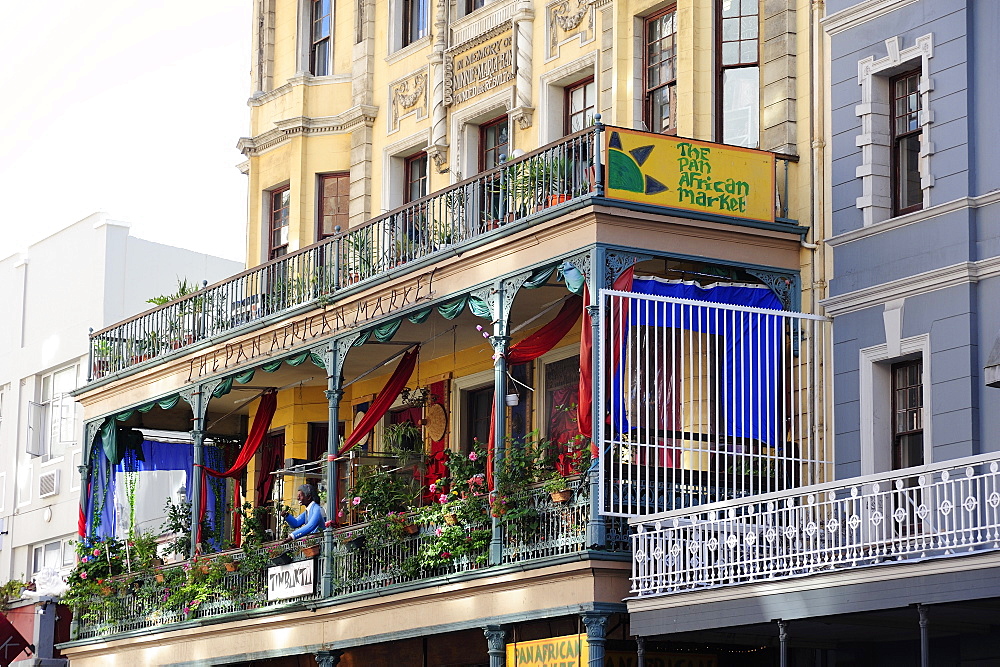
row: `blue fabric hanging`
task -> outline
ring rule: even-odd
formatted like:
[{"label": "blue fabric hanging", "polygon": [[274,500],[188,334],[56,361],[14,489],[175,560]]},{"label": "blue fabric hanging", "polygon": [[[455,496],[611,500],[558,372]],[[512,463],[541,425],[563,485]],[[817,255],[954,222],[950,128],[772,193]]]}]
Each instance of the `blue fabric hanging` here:
[{"label": "blue fabric hanging", "polygon": [[[782,345],[783,327],[774,314],[737,319],[741,324],[737,330],[731,318],[710,316],[705,309],[684,309],[685,320],[681,321],[679,308],[645,309],[638,300],[633,300],[625,326],[683,327],[700,333],[722,336],[725,342],[725,352],[717,371],[717,378],[722,385],[719,412],[725,418],[726,440],[730,442],[751,439],[777,447],[784,446],[783,426],[779,421],[779,406],[783,396],[780,378],[783,349]],[[769,288],[743,285],[720,285],[705,287],[690,283],[664,280],[650,277],[635,277],[632,293],[687,299],[719,304],[736,305],[780,311],[784,308],[777,297]],[[623,363],[615,371],[611,400],[620,407],[613,412],[620,416],[621,423],[613,425],[617,432],[629,432],[625,398],[622,394]],[[627,335],[622,337],[622,359],[624,359]],[[746,419],[747,414],[755,415],[753,419]]]}]

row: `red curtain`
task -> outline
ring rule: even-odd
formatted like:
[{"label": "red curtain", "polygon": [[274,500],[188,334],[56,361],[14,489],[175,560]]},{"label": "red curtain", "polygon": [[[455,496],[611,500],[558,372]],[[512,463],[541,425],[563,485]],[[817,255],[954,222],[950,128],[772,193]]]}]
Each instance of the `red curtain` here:
[{"label": "red curtain", "polygon": [[[276,410],[277,398],[277,391],[269,390],[261,395],[260,402],[251,427],[250,433],[235,462],[227,471],[221,472],[201,465],[202,474],[197,536],[198,543],[202,542],[202,523],[205,516],[207,501],[207,482],[205,475],[221,478],[235,478],[233,506],[236,513],[240,503],[240,485],[238,480],[246,466],[253,457],[267,433]],[[234,530],[239,536],[239,521],[234,521]]]},{"label": "red curtain", "polygon": [[406,385],[414,369],[420,347],[414,347],[405,354],[387,383],[373,401],[369,409],[338,452],[338,456],[341,456],[354,447],[368,434],[387,412],[402,390]]},{"label": "red curtain", "polygon": [[[447,429],[441,440],[431,440],[429,458],[426,468],[427,481],[433,482],[447,475],[447,467],[445,463],[447,459],[448,434]],[[443,405],[447,405],[446,392],[447,388],[445,382],[439,381],[431,384],[431,394],[439,399]],[[435,495],[428,490],[424,495],[425,503],[432,503]]]},{"label": "red curtain", "polygon": [[[546,325],[511,347],[506,356],[508,366],[525,363],[536,359],[555,347],[578,321],[582,310],[583,298],[573,294],[563,305],[558,314]],[[487,470],[487,480],[489,488],[493,489],[493,457],[495,433],[495,403],[498,398],[494,394],[494,407],[491,413],[490,435],[488,445]]]},{"label": "red curtain", "polygon": [[[593,457],[598,455],[592,437],[592,328],[586,320],[581,335],[580,362],[580,381],[578,411],[578,425],[581,434],[592,439],[591,449]],[[634,265],[624,271],[614,282],[613,290],[631,292],[634,275]],[[619,350],[620,346],[612,342],[613,365],[617,365]],[[590,302],[589,290],[585,282],[583,300],[585,304]],[[616,313],[619,319],[624,318],[624,312]]]}]

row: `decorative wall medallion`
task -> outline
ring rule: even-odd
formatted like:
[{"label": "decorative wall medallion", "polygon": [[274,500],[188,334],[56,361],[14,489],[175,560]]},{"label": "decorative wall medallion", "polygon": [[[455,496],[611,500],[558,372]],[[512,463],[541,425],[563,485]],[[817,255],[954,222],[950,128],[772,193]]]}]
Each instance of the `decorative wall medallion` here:
[{"label": "decorative wall medallion", "polygon": [[546,6],[546,55],[548,59],[559,57],[559,48],[573,38],[579,38],[581,45],[595,40],[595,7],[589,0],[559,0]]},{"label": "decorative wall medallion", "polygon": [[429,78],[428,72],[426,69],[392,82],[389,86],[390,109],[388,133],[393,133],[399,129],[400,120],[413,114],[416,120],[421,120],[427,116],[427,89]]}]

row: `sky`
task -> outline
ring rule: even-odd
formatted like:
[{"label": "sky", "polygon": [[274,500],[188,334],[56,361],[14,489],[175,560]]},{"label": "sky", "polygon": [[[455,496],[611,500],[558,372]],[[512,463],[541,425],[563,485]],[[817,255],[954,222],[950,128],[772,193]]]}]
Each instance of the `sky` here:
[{"label": "sky", "polygon": [[244,160],[235,144],[249,129],[251,3],[244,0],[48,0],[6,3],[0,29],[0,193],[0,259],[8,256],[97,211],[107,212],[113,219],[129,222],[132,236],[244,261],[247,179],[235,166]]}]

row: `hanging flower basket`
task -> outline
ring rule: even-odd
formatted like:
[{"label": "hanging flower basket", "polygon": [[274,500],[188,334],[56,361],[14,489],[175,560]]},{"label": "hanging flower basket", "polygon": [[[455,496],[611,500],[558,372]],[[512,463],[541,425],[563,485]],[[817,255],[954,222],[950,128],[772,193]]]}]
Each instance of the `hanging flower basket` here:
[{"label": "hanging flower basket", "polygon": [[454,526],[460,523],[457,515],[453,513],[445,513],[443,517],[447,525]]},{"label": "hanging flower basket", "polygon": [[418,525],[412,524],[407,524],[403,526],[403,530],[406,534],[411,536],[416,535],[421,531]]},{"label": "hanging flower basket", "polygon": [[224,566],[227,572],[236,572],[238,568],[236,562],[225,562]]},{"label": "hanging flower basket", "polygon": [[552,502],[559,503],[565,503],[569,501],[572,497],[573,491],[569,489],[562,489],[562,490],[550,492],[550,497]]},{"label": "hanging flower basket", "polygon": [[300,552],[304,558],[312,558],[318,556],[320,552],[320,545],[316,544],[313,545],[303,546]]}]

